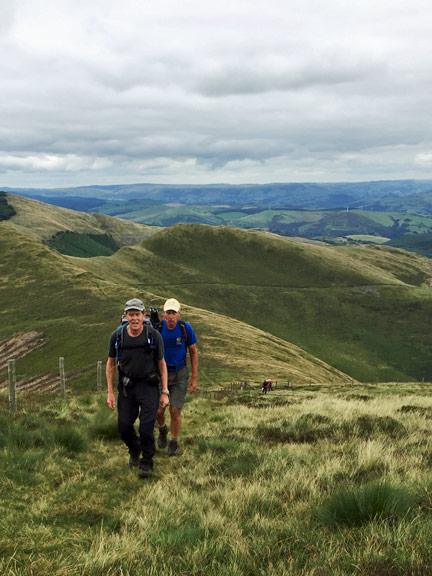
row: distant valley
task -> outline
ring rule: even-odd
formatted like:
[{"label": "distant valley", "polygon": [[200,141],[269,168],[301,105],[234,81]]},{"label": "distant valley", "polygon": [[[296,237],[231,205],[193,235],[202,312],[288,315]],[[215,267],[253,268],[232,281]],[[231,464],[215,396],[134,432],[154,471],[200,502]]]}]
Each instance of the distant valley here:
[{"label": "distant valley", "polygon": [[[432,257],[432,181],[409,181],[321,184],[316,183],[251,185],[245,186],[213,185],[203,186],[175,186],[144,184],[117,186],[97,186],[56,190],[40,189],[15,189],[16,193],[56,205],[79,211],[105,214],[152,226],[166,227],[179,223],[197,223],[263,230],[286,236],[297,236],[319,240],[334,244],[386,243]],[[69,239],[58,238],[57,244],[60,249]]]}]

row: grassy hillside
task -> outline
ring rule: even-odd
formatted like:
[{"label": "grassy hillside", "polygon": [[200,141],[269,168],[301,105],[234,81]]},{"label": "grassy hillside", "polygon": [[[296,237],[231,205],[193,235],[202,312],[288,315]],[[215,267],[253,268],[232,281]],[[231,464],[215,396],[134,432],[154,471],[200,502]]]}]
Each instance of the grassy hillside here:
[{"label": "grassy hillside", "polygon": [[388,245],[397,247],[426,256],[432,259],[432,233],[425,233],[423,234],[408,234],[402,237],[388,242]]},{"label": "grassy hillside", "polygon": [[197,225],[178,225],[162,231],[134,247],[123,248],[108,260],[97,258],[83,264],[101,278],[108,278],[117,283],[128,283],[132,286],[168,296],[175,295],[185,302],[243,321],[296,344],[341,370],[361,380],[427,379],[432,371],[430,330],[426,329],[432,316],[431,268],[429,260],[400,250],[375,246],[335,247],[300,244],[275,235],[229,228]]},{"label": "grassy hillside", "polygon": [[[9,206],[16,212],[8,221],[15,229],[33,237],[49,243],[58,233],[73,232],[75,236],[71,236],[72,244],[64,242],[61,248],[66,248],[67,254],[69,246],[76,242],[77,235],[104,235],[112,238],[113,244],[117,246],[132,245],[147,237],[158,230],[157,228],[134,223],[100,214],[88,214],[50,205],[11,194],[7,194],[6,199]],[[99,251],[100,256],[104,253]],[[56,249],[60,247],[55,245]]]},{"label": "grassy hillside", "polygon": [[[149,286],[145,288],[132,286],[128,277],[111,277],[111,257],[86,260],[64,256],[37,242],[31,237],[16,231],[10,224],[2,223],[0,227],[0,246],[2,257],[0,264],[0,300],[1,304],[0,347],[6,345],[12,335],[35,331],[41,335],[45,344],[19,360],[17,371],[20,378],[29,378],[37,374],[54,373],[58,371],[58,357],[65,357],[66,370],[70,372],[95,366],[97,361],[106,358],[109,335],[119,323],[124,302],[137,294],[148,304],[162,305],[163,297],[152,292]],[[218,385],[229,382],[233,379],[261,380],[269,375],[275,379],[303,381],[349,381],[348,377],[284,340],[238,321],[232,321],[211,310],[185,306],[184,317],[193,323],[199,337],[201,366],[199,375],[201,384]],[[84,266],[85,262],[105,262],[105,278],[95,275],[91,264],[87,271]],[[87,377],[86,383],[91,378],[95,386],[95,371]],[[143,265],[142,274],[148,269]]]}]

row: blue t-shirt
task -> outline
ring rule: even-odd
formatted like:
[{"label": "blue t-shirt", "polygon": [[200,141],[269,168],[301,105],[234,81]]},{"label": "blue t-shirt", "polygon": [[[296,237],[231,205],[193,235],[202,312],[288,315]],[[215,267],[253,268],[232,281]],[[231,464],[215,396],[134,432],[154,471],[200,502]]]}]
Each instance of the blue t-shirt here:
[{"label": "blue t-shirt", "polygon": [[186,345],[184,332],[178,321],[173,330],[168,330],[165,319],[162,324],[161,334],[164,344],[164,356],[168,369],[178,369],[184,366],[186,362],[187,347],[197,343],[197,338],[192,327],[188,322],[184,322],[187,338],[187,345]]}]

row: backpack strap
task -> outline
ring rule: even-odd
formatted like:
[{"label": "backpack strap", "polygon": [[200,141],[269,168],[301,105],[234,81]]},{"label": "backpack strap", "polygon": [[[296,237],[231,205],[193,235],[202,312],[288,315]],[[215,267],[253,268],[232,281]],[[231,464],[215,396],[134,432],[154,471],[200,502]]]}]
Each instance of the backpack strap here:
[{"label": "backpack strap", "polygon": [[117,365],[120,363],[121,359],[120,352],[121,347],[122,349],[122,343],[124,339],[124,332],[127,327],[128,323],[128,321],[117,328],[116,331],[115,345],[116,359]]},{"label": "backpack strap", "polygon": [[185,322],[182,320],[180,320],[178,321],[183,332],[186,346],[186,349],[188,346],[188,341],[186,327]]}]

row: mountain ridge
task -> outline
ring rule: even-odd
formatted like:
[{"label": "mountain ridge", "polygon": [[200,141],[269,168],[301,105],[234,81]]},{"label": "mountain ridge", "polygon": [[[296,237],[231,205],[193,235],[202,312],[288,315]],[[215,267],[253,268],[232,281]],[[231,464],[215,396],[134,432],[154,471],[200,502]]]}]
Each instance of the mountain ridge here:
[{"label": "mountain ridge", "polygon": [[432,180],[413,180],[392,180],[362,182],[326,183],[303,182],[297,183],[277,183],[238,185],[222,184],[190,185],[177,184],[173,185],[141,183],[122,185],[87,186],[51,189],[45,188],[1,188],[7,192],[13,192],[25,196],[37,195],[41,196],[62,198],[73,196],[106,200],[145,198],[166,202],[171,202],[211,204],[217,202],[227,202],[234,205],[255,202],[271,206],[276,204],[291,202],[292,206],[312,208],[343,208],[353,202],[360,207],[361,203],[371,199],[383,197],[394,198],[417,194],[432,193]]}]

